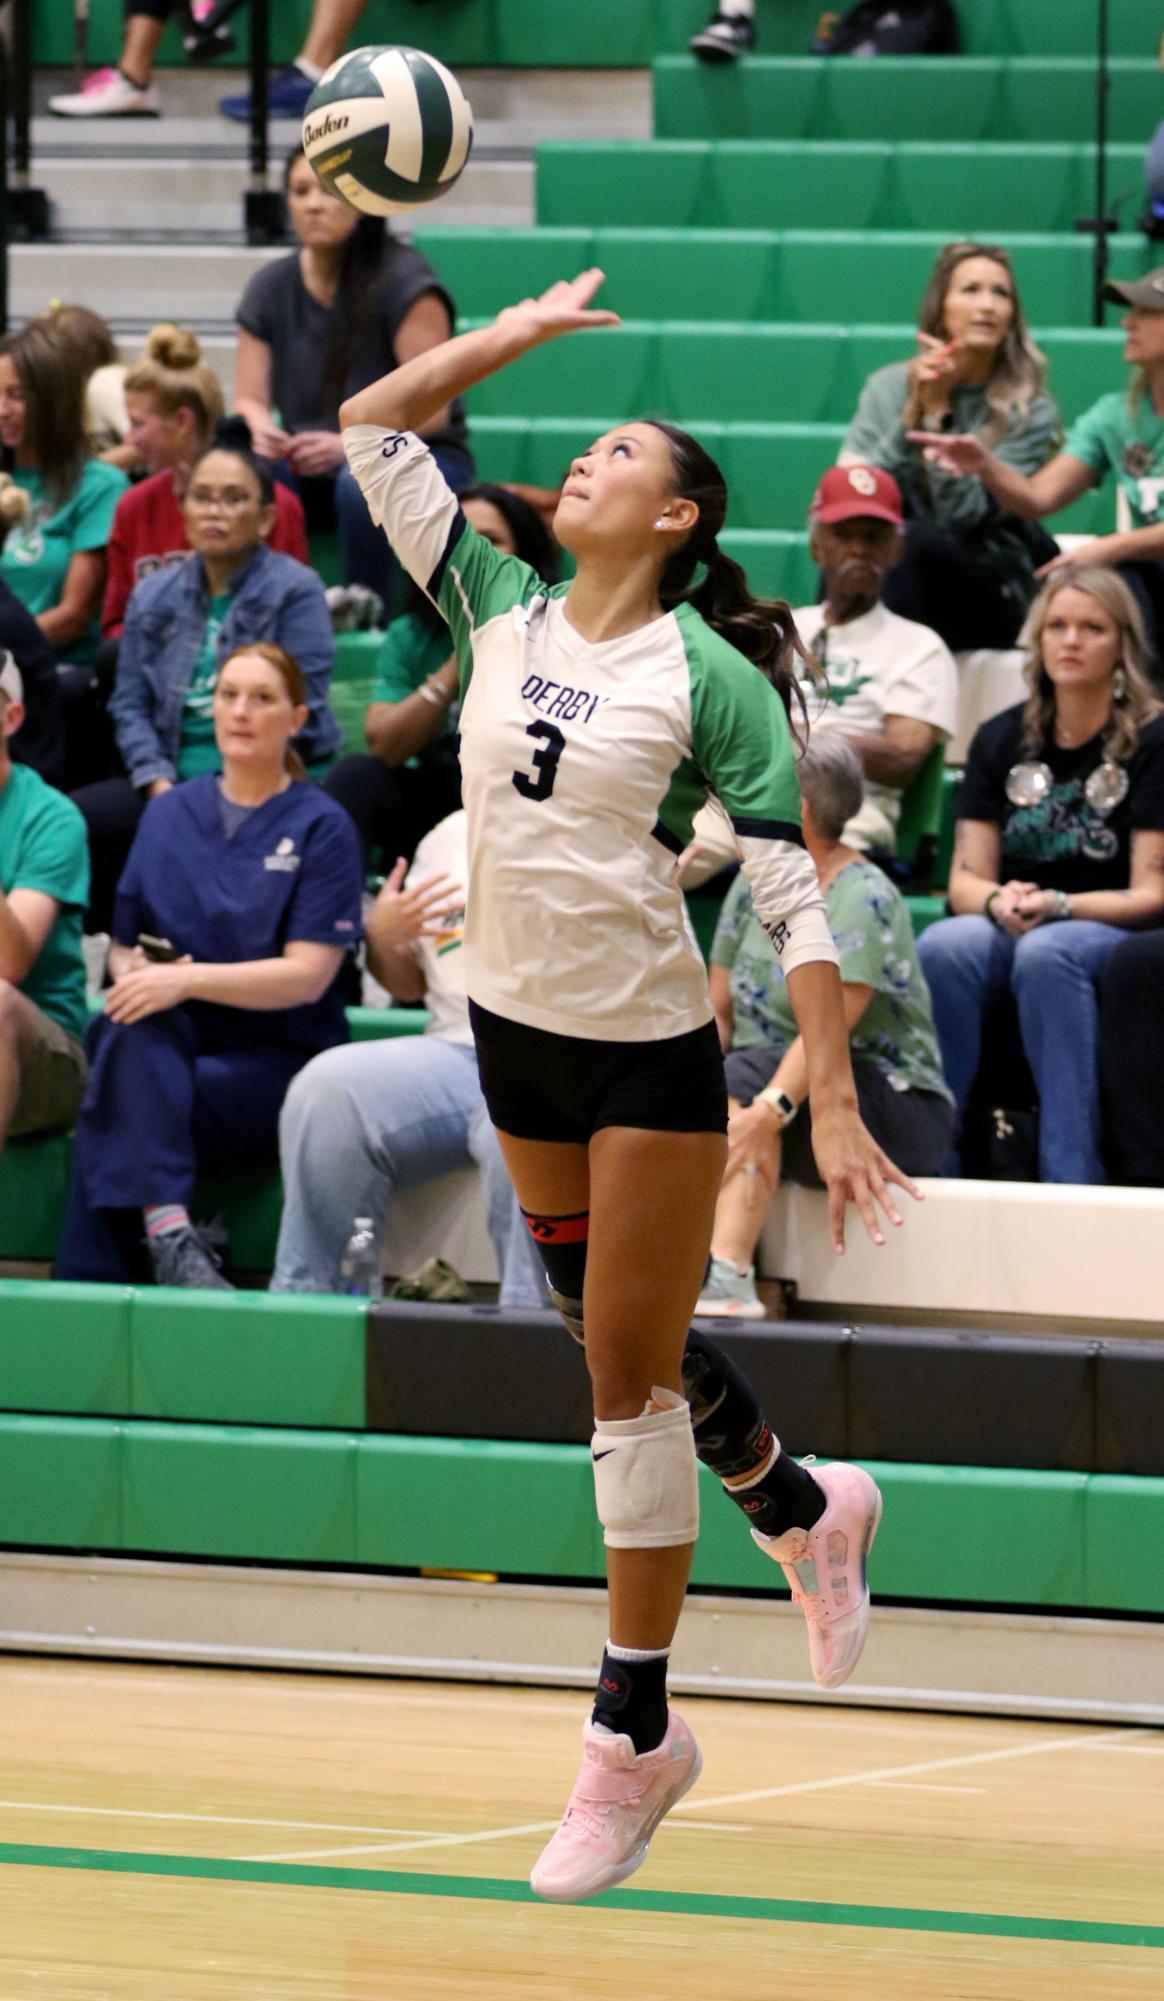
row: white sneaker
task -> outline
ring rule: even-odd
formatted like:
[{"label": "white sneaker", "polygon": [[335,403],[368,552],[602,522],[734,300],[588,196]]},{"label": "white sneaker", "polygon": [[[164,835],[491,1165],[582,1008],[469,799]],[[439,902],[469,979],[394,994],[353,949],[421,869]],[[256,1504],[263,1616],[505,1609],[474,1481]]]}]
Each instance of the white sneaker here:
[{"label": "white sneaker", "polygon": [[701,1295],[693,1309],[695,1316],[722,1318],[765,1319],[765,1308],[757,1294],[754,1277],[754,1267],[750,1265],[742,1272],[730,1262],[713,1256]]},{"label": "white sneaker", "polygon": [[158,116],[162,110],[160,100],[152,84],[143,88],[135,84],[117,68],[109,67],[95,72],[87,79],[80,92],[55,96],[48,99],[48,111],[59,116],[77,118],[136,116]]},{"label": "white sneaker", "polygon": [[782,1567],[794,1600],[802,1609],[808,1625],[810,1663],[815,1680],[823,1687],[836,1688],[846,1681],[856,1667],[867,1636],[870,1613],[866,1561],[882,1516],[882,1496],[871,1476],[859,1467],[835,1463],[812,1467],[812,1475],[826,1496],[826,1510],[811,1530],[795,1527],[773,1539],[751,1530],[757,1545]]}]

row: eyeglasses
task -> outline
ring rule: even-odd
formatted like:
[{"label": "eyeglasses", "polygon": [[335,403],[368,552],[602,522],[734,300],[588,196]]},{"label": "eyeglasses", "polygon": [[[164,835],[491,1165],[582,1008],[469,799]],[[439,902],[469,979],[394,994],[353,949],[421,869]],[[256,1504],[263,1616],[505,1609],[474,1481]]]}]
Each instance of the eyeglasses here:
[{"label": "eyeglasses", "polygon": [[236,489],[219,492],[197,487],[189,490],[186,499],[187,504],[199,512],[220,509],[225,512],[236,513],[259,504],[257,495]]}]

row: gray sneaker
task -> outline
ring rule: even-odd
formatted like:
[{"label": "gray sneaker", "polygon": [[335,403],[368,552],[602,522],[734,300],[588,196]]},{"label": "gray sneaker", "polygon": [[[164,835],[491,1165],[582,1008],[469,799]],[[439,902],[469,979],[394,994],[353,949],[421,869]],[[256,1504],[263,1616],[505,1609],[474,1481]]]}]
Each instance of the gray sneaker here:
[{"label": "gray sneaker", "polygon": [[159,1285],[218,1290],[236,1290],[222,1275],[218,1258],[195,1229],[191,1227],[146,1240],[155,1281]]},{"label": "gray sneaker", "polygon": [[766,1317],[765,1307],[757,1295],[753,1265],[742,1273],[731,1263],[713,1256],[701,1295],[694,1309],[695,1315],[722,1318],[760,1319]]}]

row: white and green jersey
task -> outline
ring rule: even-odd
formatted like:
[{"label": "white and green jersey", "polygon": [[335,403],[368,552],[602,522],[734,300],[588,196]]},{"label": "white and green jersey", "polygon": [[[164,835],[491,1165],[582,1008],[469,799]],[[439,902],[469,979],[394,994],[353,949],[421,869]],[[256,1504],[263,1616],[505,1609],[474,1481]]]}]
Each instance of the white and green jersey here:
[{"label": "white and green jersey", "polygon": [[530,567],[497,551],[472,529],[421,439],[360,425],[344,432],[347,457],[370,508],[401,561],[449,621],[462,679],[461,760],[470,857],[465,942],[468,993],[479,1005],[506,1018],[552,1032],[600,1040],[648,1041],[684,1034],[711,1020],[705,968],[685,921],[675,859],[690,839],[695,811],[712,791],[731,817],[759,914],[786,971],[812,959],[837,963],[815,871],[802,843],[793,739],[781,700],[762,674],[686,605],[617,640],[589,643],[568,623],[564,586],[548,588]]}]

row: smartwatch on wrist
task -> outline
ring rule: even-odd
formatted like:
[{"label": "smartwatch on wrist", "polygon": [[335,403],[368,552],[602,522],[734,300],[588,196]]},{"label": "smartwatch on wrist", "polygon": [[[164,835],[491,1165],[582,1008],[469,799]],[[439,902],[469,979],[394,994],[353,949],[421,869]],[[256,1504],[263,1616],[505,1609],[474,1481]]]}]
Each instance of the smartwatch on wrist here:
[{"label": "smartwatch on wrist", "polygon": [[782,1128],[791,1123],[797,1115],[799,1107],[783,1090],[774,1085],[769,1085],[757,1093],[758,1098],[779,1114]]}]

